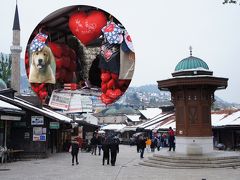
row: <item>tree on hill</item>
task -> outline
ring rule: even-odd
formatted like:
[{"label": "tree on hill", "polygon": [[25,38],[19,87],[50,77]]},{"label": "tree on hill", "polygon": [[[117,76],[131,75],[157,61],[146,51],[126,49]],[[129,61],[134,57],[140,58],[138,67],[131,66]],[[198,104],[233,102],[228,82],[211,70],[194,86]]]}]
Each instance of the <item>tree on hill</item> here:
[{"label": "tree on hill", "polygon": [[237,4],[238,3],[239,5],[238,0],[224,0],[223,3],[224,4]]},{"label": "tree on hill", "polygon": [[10,87],[11,75],[11,68],[12,60],[10,55],[4,55],[2,52],[0,55],[0,78],[6,83],[7,87]]}]

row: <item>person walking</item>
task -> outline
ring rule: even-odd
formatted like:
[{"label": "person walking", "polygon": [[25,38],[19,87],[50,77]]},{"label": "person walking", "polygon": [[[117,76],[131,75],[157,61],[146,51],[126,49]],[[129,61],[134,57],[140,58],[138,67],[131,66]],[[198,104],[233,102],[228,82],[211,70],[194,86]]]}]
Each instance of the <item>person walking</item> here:
[{"label": "person walking", "polygon": [[93,137],[91,139],[91,143],[90,141],[91,145],[91,154],[92,154],[96,155],[97,143],[97,139],[96,134],[93,134]]},{"label": "person walking", "polygon": [[111,157],[111,165],[114,166],[115,166],[116,161],[117,153],[119,153],[119,142],[117,138],[118,137],[114,137],[111,143],[110,142]]},{"label": "person walking", "polygon": [[151,148],[151,143],[152,143],[150,138],[148,136],[147,139],[145,143],[146,143],[146,148],[147,152],[150,152],[151,150],[150,146]]},{"label": "person walking", "polygon": [[108,138],[105,138],[102,143],[103,156],[102,165],[106,164],[105,163],[105,160],[107,160],[107,164],[109,164],[109,150],[110,146],[109,148],[109,143],[107,139]]},{"label": "person walking", "polygon": [[138,143],[140,154],[140,158],[144,158],[143,155],[144,155],[144,151],[146,147],[146,141],[143,136],[140,136],[138,141],[139,145]]},{"label": "person walking", "polygon": [[71,142],[71,148],[72,162],[72,166],[74,166],[74,158],[76,161],[76,165],[78,165],[79,164],[78,159],[79,145],[78,141],[75,139]]},{"label": "person walking", "polygon": [[100,135],[98,135],[97,140],[98,154],[100,157],[101,153],[102,145],[103,137]]},{"label": "person walking", "polygon": [[168,132],[169,136],[169,151],[171,151],[172,147],[174,152],[175,150],[175,145],[174,140],[175,142],[175,137],[173,129],[170,127],[169,128]]}]

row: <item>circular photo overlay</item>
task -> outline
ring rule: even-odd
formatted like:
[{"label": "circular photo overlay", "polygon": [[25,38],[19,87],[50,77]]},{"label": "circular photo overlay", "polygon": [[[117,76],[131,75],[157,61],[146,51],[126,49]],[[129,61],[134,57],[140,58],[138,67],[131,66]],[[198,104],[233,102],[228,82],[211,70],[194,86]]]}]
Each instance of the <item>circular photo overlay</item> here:
[{"label": "circular photo overlay", "polygon": [[122,96],[128,87],[133,75],[135,63],[135,54],[131,38],[126,29],[114,16],[96,7],[77,5],[79,6],[71,6],[60,9],[52,13],[41,21],[33,31],[28,42],[25,54],[25,62],[26,72],[32,89],[37,95],[43,103],[48,105],[55,109],[59,109],[69,112],[83,112],[91,111],[91,105],[101,104],[105,106],[114,102]]}]

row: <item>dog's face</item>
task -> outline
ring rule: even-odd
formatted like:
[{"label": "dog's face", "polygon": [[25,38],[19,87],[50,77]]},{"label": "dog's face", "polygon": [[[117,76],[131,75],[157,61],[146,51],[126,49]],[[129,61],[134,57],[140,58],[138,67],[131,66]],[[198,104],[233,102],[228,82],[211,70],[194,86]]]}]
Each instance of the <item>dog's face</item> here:
[{"label": "dog's face", "polygon": [[34,52],[32,55],[32,63],[37,69],[41,71],[42,70],[43,72],[45,68],[46,70],[46,68],[51,62],[52,57],[52,53],[50,48],[46,46],[45,45],[41,51]]}]

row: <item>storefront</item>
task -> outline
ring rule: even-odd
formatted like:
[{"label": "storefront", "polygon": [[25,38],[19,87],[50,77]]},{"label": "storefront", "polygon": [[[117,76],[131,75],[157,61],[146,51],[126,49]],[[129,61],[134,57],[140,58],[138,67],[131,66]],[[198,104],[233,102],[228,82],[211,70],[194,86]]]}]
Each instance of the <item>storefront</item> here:
[{"label": "storefront", "polygon": [[[7,96],[0,95],[0,100],[8,103],[20,108],[26,112],[21,119],[13,121],[7,124],[9,130],[8,132],[9,142],[11,142],[11,149],[19,149],[23,150],[25,156],[36,157],[45,157],[52,153],[59,152],[63,151],[63,146],[65,138],[61,138],[67,136],[66,134],[71,134],[71,123],[72,119],[61,114],[55,112],[49,109],[43,107],[41,108],[36,107],[29,103],[19,98],[14,98],[14,99],[6,97]],[[12,126],[8,126],[10,124]]]},{"label": "storefront", "polygon": [[22,109],[5,102],[0,100],[0,146],[6,148],[11,148],[11,144],[12,144],[10,137],[11,131],[12,126],[14,122],[19,122],[22,118],[25,113]]}]

